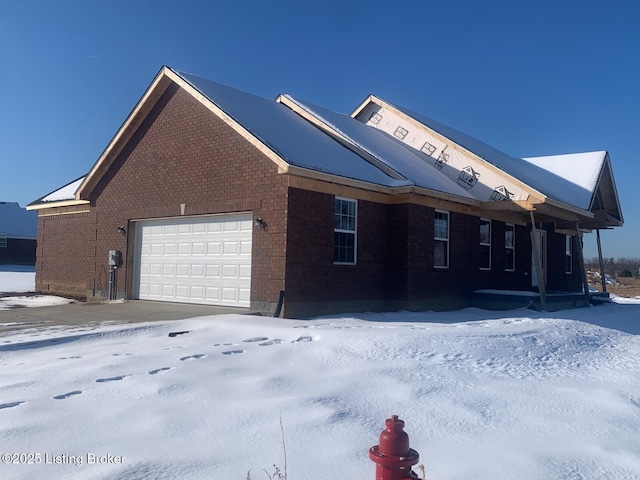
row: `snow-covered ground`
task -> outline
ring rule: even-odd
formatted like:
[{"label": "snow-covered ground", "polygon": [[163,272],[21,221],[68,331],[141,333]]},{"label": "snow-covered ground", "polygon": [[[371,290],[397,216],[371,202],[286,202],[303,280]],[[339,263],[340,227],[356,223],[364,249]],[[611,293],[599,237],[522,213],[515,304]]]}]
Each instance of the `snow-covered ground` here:
[{"label": "snow-covered ground", "polygon": [[0,292],[26,292],[34,290],[35,282],[35,266],[30,266],[0,265]]},{"label": "snow-covered ground", "polygon": [[[30,266],[0,265],[0,294],[13,293],[33,292],[35,289],[35,267]],[[59,305],[70,303],[74,301],[68,299],[55,296],[37,295],[26,296],[18,294],[14,296],[0,296],[0,311],[18,307],[37,307]]]},{"label": "snow-covered ground", "polygon": [[275,464],[284,467],[280,420],[285,434],[288,480],[374,479],[375,466],[368,458],[368,448],[376,444],[387,416],[399,414],[430,480],[640,479],[640,301],[633,304],[617,304],[551,313],[529,311],[491,312],[474,309],[451,312],[364,314],[335,316],[306,321],[230,315],[141,324],[64,327],[27,330],[0,337],[0,446],[2,479],[246,479],[250,468],[252,480],[267,479]]}]

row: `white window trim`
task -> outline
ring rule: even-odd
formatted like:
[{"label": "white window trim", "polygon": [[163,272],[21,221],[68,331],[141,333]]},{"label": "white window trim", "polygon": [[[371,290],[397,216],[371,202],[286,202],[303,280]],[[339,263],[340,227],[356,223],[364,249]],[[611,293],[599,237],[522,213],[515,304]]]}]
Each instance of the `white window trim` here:
[{"label": "white window trim", "polygon": [[[565,275],[566,273],[568,275],[573,273],[573,237],[569,235],[566,235],[565,240],[565,261],[566,263],[566,257],[570,257],[569,267],[569,271],[567,271],[565,263]],[[569,247],[567,250],[567,246]]]},{"label": "white window trim", "polygon": [[488,222],[489,228],[489,241],[488,243],[480,241],[480,246],[484,247],[488,247],[489,251],[489,263],[488,267],[479,267],[480,270],[485,271],[489,271],[491,270],[492,262],[492,249],[491,245],[492,235],[492,221],[489,219],[485,218],[481,218],[480,221],[483,222]]},{"label": "white window trim", "polygon": [[[340,200],[354,203],[355,207],[354,212],[355,219],[354,224],[354,230],[336,229],[334,226],[334,232],[343,233],[349,233],[354,235],[354,262],[338,262],[334,260],[333,265],[357,265],[357,244],[358,210],[358,203],[357,199],[335,196],[334,201],[334,210],[335,208],[335,200]],[[334,214],[335,216],[335,209]]]},{"label": "white window trim", "polygon": [[434,241],[442,241],[446,242],[447,246],[446,251],[446,265],[435,265],[435,254],[434,257],[434,268],[439,269],[445,270],[450,268],[450,247],[451,225],[451,215],[449,211],[437,209],[434,211],[437,213],[443,213],[447,215],[447,238],[435,237],[435,215],[434,218]]},{"label": "white window trim", "polygon": [[[505,223],[505,250],[511,250],[512,264],[514,268],[508,269],[505,266],[505,271],[510,272],[515,271],[515,262],[516,258],[515,254],[516,248],[516,231],[515,224]],[[513,236],[512,241],[513,243],[511,247],[506,246],[506,227],[512,227]]]}]

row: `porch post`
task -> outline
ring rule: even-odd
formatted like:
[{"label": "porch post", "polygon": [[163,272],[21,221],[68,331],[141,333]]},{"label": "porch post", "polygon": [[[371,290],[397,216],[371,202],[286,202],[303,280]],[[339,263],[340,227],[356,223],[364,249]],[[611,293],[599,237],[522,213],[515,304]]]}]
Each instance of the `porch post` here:
[{"label": "porch post", "polygon": [[581,272],[582,276],[582,280],[585,297],[587,304],[587,306],[590,305],[590,296],[588,284],[588,279],[584,259],[582,244],[582,236],[578,228],[578,225],[576,225],[577,235],[573,237],[578,251],[578,255]]},{"label": "porch post", "polygon": [[601,276],[602,288],[602,292],[605,293],[607,292],[606,287],[606,282],[605,278],[603,258],[602,253],[600,235],[600,230],[596,229],[597,246],[598,250],[599,264]]},{"label": "porch post", "polygon": [[532,247],[534,255],[536,267],[540,297],[541,301],[542,309],[546,311],[546,288],[543,269],[540,249],[540,245],[537,239],[537,231],[536,229],[533,211],[530,211],[530,216],[532,228],[531,231],[531,237]]}]

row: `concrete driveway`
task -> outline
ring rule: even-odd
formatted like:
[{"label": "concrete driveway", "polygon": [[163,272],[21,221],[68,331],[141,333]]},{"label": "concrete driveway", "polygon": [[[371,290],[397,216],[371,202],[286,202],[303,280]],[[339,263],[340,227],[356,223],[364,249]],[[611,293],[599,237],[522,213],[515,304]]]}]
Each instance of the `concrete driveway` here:
[{"label": "concrete driveway", "polygon": [[143,322],[159,320],[163,321],[222,314],[246,314],[250,313],[248,309],[225,307],[134,300],[121,303],[75,303],[57,306],[24,308],[18,308],[0,311],[0,335],[31,328],[43,328],[61,325],[74,325],[97,324],[105,322],[126,323]]}]

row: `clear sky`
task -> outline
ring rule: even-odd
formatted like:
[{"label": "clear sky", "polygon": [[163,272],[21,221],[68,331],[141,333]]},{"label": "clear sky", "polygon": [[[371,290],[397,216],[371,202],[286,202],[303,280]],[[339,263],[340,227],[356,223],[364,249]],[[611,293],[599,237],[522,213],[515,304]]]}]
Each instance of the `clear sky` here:
[{"label": "clear sky", "polygon": [[[640,2],[634,0],[440,1],[273,1],[55,0],[0,0],[0,201],[17,201],[23,206],[89,171],[163,64],[266,97],[287,93],[340,112],[350,113],[370,92],[465,132],[513,156],[522,157],[602,150],[610,153],[626,226],[601,233],[605,257],[640,257],[639,165],[640,113]],[[594,235],[587,236],[585,256],[596,256]]]}]

